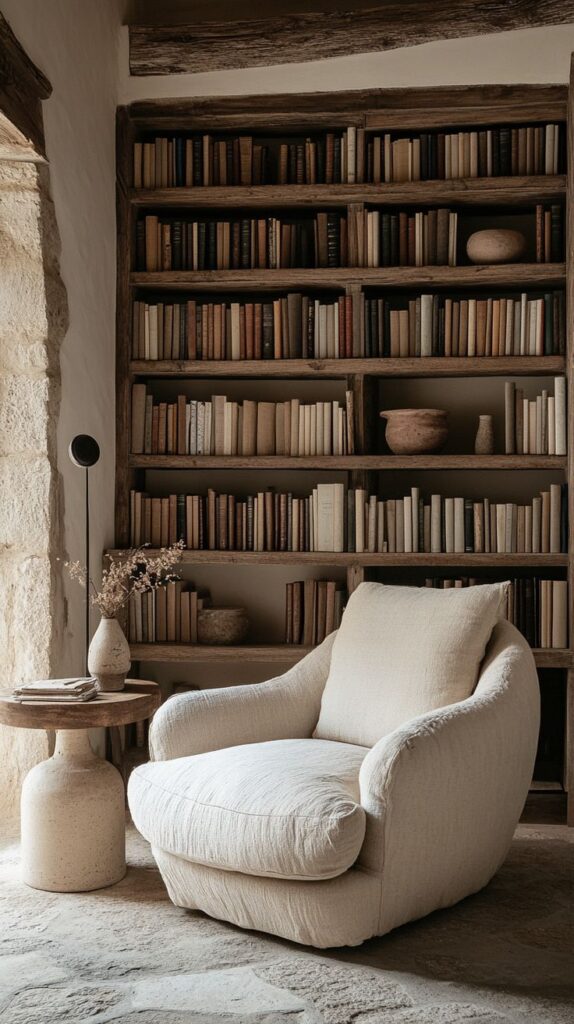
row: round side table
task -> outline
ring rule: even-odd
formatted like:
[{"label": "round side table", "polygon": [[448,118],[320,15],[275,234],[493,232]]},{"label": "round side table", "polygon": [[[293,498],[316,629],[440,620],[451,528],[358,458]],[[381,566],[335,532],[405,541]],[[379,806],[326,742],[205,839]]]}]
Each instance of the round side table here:
[{"label": "round side table", "polygon": [[160,692],[157,683],[129,679],[123,692],[100,694],[92,701],[75,704],[54,701],[49,704],[21,703],[6,695],[0,697],[0,723],[8,726],[56,731],[56,745],[52,757],[34,767],[24,779],[21,802],[22,879],[31,887],[54,892],[83,892],[115,884],[125,875],[125,791],[121,775],[113,765],[95,755],[90,744],[88,729],[102,727],[117,727],[150,718],[160,705]]}]

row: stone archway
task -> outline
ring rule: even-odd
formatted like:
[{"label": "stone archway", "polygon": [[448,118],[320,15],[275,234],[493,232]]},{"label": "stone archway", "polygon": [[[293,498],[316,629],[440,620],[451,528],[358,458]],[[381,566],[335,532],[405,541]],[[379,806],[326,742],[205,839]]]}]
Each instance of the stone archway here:
[{"label": "stone archway", "polygon": [[[3,51],[0,63],[0,688],[10,688],[21,680],[49,676],[54,669],[63,628],[57,559],[62,549],[56,457],[56,426],[60,399],[59,349],[67,328],[66,293],[58,271],[59,239],[49,188],[49,171],[44,159],[40,100],[50,94],[50,86],[29,61],[0,15],[0,43]],[[27,769],[47,754],[49,739],[45,734],[0,728],[0,822],[16,821],[20,784]]]}]

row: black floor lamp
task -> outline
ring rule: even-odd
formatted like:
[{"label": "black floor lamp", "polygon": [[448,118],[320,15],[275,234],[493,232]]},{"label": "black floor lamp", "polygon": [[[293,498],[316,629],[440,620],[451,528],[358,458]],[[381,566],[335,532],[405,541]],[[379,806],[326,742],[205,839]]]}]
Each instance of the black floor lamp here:
[{"label": "black floor lamp", "polygon": [[85,673],[89,675],[87,665],[90,640],[90,595],[89,591],[90,569],[90,534],[89,501],[89,469],[98,462],[100,455],[100,449],[96,440],[89,435],[79,434],[74,437],[69,446],[69,455],[72,462],[77,466],[85,470],[85,559],[84,563],[86,568],[85,592]]}]

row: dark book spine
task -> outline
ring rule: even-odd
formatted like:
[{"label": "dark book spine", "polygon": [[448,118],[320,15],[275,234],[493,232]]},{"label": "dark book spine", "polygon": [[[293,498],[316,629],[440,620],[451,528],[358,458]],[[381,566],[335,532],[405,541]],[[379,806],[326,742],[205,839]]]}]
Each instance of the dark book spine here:
[{"label": "dark book spine", "polygon": [[247,218],[242,218],[240,224],[240,269],[250,269],[251,261],[251,221]]},{"label": "dark book spine", "polygon": [[208,265],[206,258],[206,222],[199,222],[198,227],[198,254],[199,270],[204,270]]},{"label": "dark book spine", "polygon": [[171,237],[172,235],[171,257],[173,270],[179,270],[183,269],[182,256],[182,230],[183,226],[181,221],[174,221],[172,224]]},{"label": "dark book spine", "polygon": [[177,495],[177,540],[183,540],[187,545],[186,530],[186,499],[185,495]]},{"label": "dark book spine", "polygon": [[145,228],[145,220],[139,220],[136,224],[136,268],[141,271],[145,271],[146,267],[146,251]]},{"label": "dark book spine", "polygon": [[464,499],[464,530],[465,552],[474,552],[474,504],[472,499]]},{"label": "dark book spine", "polygon": [[185,185],[185,140],[182,136],[175,139],[175,183],[176,187],[181,187]]},{"label": "dark book spine", "polygon": [[203,169],[202,146],[202,139],[197,137],[193,139],[192,146],[192,170],[193,186],[201,186],[203,182]]},{"label": "dark book spine", "polygon": [[263,303],[263,313],[262,317],[263,323],[263,338],[262,351],[263,359],[274,359],[274,326],[273,307],[272,303]]},{"label": "dark book spine", "polygon": [[550,256],[551,262],[561,262],[564,257],[563,230],[563,220],[562,209],[559,204],[551,204],[551,252]]}]

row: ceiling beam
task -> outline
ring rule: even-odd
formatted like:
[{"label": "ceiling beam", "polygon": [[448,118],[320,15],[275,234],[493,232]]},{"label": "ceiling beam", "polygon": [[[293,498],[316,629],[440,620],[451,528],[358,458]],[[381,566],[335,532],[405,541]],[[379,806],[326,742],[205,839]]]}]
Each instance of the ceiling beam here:
[{"label": "ceiling beam", "polygon": [[485,0],[481,3],[470,0],[386,0],[377,8],[286,15],[256,20],[222,20],[175,26],[130,26],[130,71],[132,75],[165,75],[305,62],[320,59],[413,46],[434,40],[487,34],[529,27],[555,25],[574,21],[574,0]]},{"label": "ceiling beam", "polygon": [[32,160],[45,158],[45,145],[41,102],[49,97],[52,90],[49,81],[29,58],[21,46],[4,17],[0,13],[0,159],[17,159]]}]

